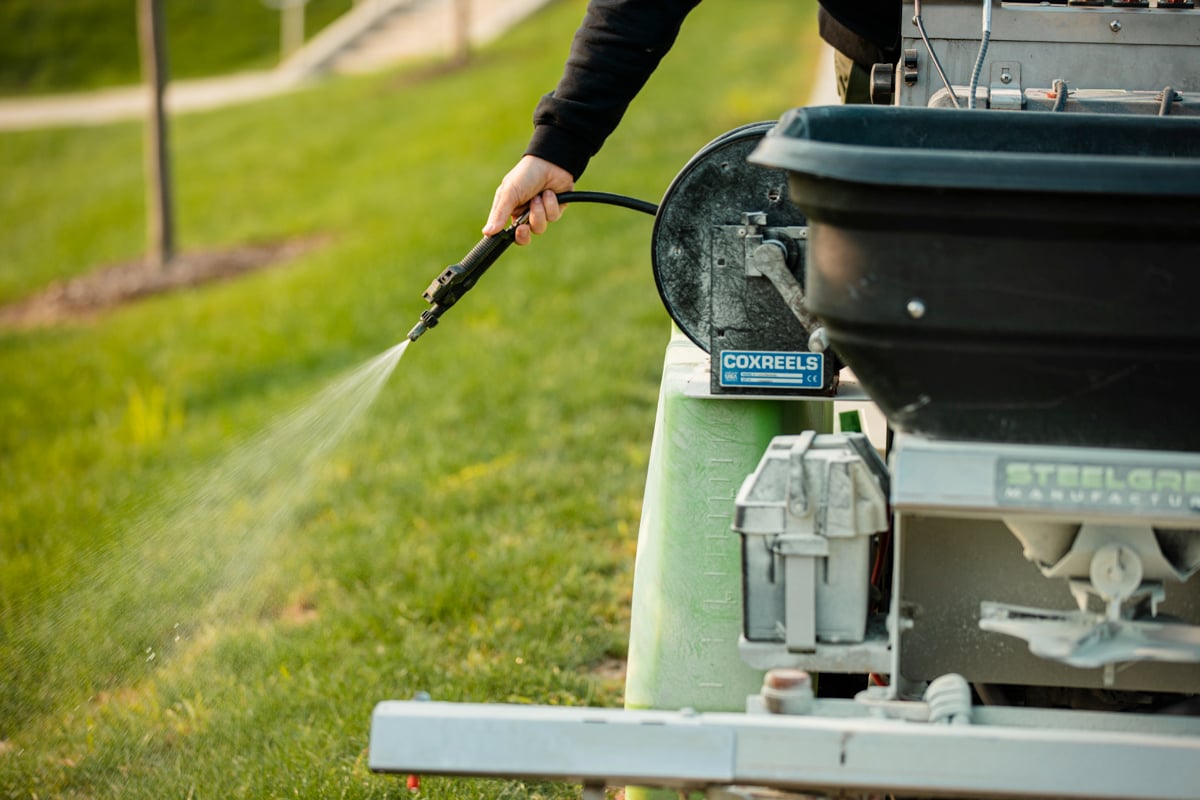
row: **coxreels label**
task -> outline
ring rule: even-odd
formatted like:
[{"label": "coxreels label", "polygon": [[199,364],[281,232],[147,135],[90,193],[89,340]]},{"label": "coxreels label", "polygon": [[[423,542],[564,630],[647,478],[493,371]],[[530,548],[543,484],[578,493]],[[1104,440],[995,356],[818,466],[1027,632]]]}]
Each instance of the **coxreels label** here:
[{"label": "coxreels label", "polygon": [[824,374],[823,354],[805,352],[748,351],[727,350],[720,353],[719,384],[725,387],[822,389]]}]

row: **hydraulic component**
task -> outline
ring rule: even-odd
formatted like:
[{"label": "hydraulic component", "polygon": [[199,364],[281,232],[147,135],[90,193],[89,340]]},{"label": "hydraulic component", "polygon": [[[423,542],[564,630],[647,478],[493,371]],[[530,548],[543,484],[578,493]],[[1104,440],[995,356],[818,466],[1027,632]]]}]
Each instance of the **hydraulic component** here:
[{"label": "hydraulic component", "polygon": [[[888,529],[886,467],[864,434],[807,434],[775,437],[754,473],[746,479],[737,495],[733,528],[742,538],[744,637],[750,642],[778,642],[774,664],[835,671],[888,672],[890,666],[870,660],[870,649],[862,647],[868,629],[870,554],[872,536]],[[886,654],[885,636],[876,648]]]}]

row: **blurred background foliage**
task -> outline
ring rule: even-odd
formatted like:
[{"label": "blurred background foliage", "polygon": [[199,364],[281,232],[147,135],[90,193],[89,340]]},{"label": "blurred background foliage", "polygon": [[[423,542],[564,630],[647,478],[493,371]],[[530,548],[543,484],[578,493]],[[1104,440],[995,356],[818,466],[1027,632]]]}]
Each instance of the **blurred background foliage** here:
[{"label": "blurred background foliage", "polygon": [[[137,83],[140,79],[136,7],[134,0],[0,0],[0,94],[14,95],[82,90]],[[172,78],[195,78],[248,69],[267,69],[278,63],[280,52],[280,12],[258,0],[167,0],[164,4],[169,69]],[[305,10],[306,36],[310,37],[351,7],[354,0],[310,0]]]}]

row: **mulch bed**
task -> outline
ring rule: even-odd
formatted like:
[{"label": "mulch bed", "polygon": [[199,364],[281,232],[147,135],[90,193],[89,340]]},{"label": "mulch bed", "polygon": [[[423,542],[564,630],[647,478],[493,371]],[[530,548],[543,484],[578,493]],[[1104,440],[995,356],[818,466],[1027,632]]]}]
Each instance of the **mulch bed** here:
[{"label": "mulch bed", "polygon": [[0,327],[19,329],[51,326],[62,322],[91,317],[140,299],[216,281],[226,280],[258,270],[282,265],[328,241],[328,236],[317,235],[276,242],[245,245],[228,249],[179,253],[166,268],[159,268],[149,260],[143,259],[108,266],[86,274],[52,284],[44,290],[23,300],[0,307]]}]

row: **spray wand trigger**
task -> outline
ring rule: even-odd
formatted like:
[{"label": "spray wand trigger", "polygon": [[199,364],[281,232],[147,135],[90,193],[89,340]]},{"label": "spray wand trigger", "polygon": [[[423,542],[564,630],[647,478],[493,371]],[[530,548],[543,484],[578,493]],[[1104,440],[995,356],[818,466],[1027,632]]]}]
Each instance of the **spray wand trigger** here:
[{"label": "spray wand trigger", "polygon": [[422,296],[432,306],[422,313],[417,324],[408,333],[407,338],[413,342],[427,330],[437,325],[441,315],[471,289],[482,275],[515,240],[517,227],[527,222],[530,215],[528,210],[508,227],[496,235],[485,237],[478,242],[459,263],[448,266],[434,279]]}]

